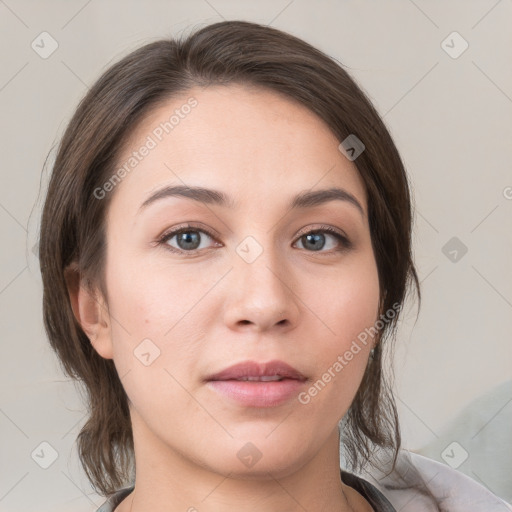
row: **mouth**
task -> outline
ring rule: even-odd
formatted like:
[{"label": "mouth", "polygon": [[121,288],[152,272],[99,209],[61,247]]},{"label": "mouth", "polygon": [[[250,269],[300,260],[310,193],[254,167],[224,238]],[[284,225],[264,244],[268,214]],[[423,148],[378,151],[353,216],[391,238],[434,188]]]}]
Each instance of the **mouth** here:
[{"label": "mouth", "polygon": [[243,377],[236,379],[221,379],[223,380],[242,381],[242,382],[246,381],[257,382],[264,382],[281,381],[288,378],[289,377],[284,377],[279,375],[276,375],[272,376],[253,376]]},{"label": "mouth", "polygon": [[231,366],[206,378],[207,381],[232,380],[257,380],[266,381],[271,380],[292,379],[300,381],[306,381],[306,377],[298,370],[284,361],[276,360],[264,363],[259,363],[255,361],[245,361]]},{"label": "mouth", "polygon": [[247,361],[232,366],[206,379],[207,386],[221,396],[246,407],[273,407],[283,404],[298,394],[308,379],[296,369],[282,361],[272,361],[268,363],[258,363],[254,361]]}]

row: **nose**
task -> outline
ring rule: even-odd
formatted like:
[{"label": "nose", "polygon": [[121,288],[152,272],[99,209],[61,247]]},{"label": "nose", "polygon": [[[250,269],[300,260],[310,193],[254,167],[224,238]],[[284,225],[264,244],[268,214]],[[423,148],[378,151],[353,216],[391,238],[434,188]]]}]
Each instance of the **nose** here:
[{"label": "nose", "polygon": [[239,330],[250,330],[261,332],[278,329],[280,333],[295,328],[300,314],[299,304],[301,303],[295,283],[293,273],[285,262],[274,251],[264,250],[253,262],[247,262],[235,252],[233,258],[233,269],[230,276],[230,282],[228,296],[225,303],[224,318],[225,323],[232,329]]}]

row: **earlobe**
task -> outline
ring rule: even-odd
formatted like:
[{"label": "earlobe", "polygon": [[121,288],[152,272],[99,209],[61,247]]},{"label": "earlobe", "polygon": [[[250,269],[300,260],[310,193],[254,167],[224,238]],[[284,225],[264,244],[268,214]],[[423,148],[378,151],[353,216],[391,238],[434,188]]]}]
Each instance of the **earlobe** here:
[{"label": "earlobe", "polygon": [[66,268],[64,273],[73,313],[77,321],[91,342],[98,354],[107,359],[113,359],[113,352],[109,316],[105,301],[101,294],[96,289],[91,290],[84,281],[76,263],[74,262]]}]

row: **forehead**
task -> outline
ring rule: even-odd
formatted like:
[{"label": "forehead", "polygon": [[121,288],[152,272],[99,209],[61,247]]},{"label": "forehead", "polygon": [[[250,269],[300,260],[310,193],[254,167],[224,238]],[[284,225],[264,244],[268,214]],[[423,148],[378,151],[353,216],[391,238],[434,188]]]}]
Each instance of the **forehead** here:
[{"label": "forehead", "polygon": [[154,191],[166,185],[199,186],[225,191],[228,196],[237,198],[236,205],[243,205],[244,201],[256,200],[259,209],[262,200],[271,201],[280,197],[288,198],[300,191],[338,187],[342,187],[355,195],[366,210],[366,194],[364,184],[354,163],[348,160],[338,149],[339,142],[326,124],[314,113],[294,100],[268,89],[231,84],[226,86],[196,87],[159,104],[136,126],[119,155],[116,169],[124,165],[129,171],[115,190],[115,195],[138,206]]}]

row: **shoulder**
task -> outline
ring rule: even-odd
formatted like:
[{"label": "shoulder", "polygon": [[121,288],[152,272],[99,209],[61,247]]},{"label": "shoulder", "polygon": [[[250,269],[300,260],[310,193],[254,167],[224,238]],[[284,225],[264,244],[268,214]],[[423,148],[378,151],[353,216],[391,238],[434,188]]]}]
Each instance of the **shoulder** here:
[{"label": "shoulder", "polygon": [[133,491],[134,485],[129,486],[119,490],[108,498],[97,510],[96,512],[114,512],[115,508],[123,501],[125,497]]},{"label": "shoulder", "polygon": [[[394,471],[389,472],[370,469],[363,472],[361,476],[374,485],[392,504],[398,510],[412,510],[422,512],[438,511],[440,507],[449,512],[501,512],[512,511],[512,506],[466,475],[444,464],[401,448]],[[383,459],[381,463],[382,468],[391,467],[391,460]],[[414,508],[410,507],[414,499]]]}]

